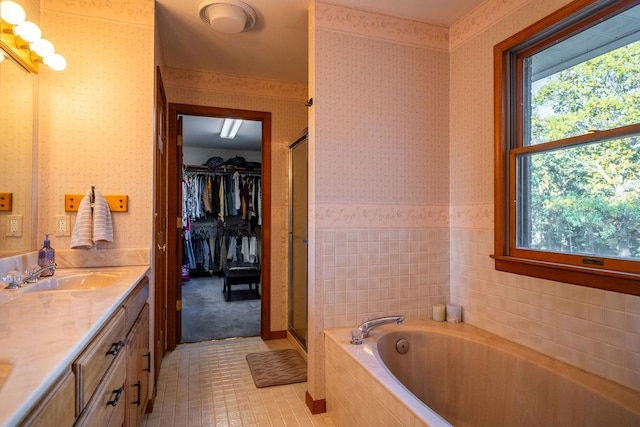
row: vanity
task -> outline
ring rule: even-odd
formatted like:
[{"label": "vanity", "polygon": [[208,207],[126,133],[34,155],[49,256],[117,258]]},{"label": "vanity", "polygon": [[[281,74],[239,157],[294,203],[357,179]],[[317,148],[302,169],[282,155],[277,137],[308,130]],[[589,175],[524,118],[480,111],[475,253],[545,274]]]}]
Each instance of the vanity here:
[{"label": "vanity", "polygon": [[0,318],[4,319],[0,331],[0,425],[41,425],[72,426],[118,425],[139,426],[146,408],[153,361],[149,339],[149,306],[147,302],[149,293],[149,266],[113,267],[58,269],[52,278],[26,285],[18,291],[0,289]]}]

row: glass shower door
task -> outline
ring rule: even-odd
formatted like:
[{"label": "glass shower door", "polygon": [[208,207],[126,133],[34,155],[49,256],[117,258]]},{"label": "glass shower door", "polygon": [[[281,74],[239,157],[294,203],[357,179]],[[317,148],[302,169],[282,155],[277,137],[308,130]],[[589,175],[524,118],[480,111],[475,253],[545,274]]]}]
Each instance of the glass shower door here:
[{"label": "glass shower door", "polygon": [[290,165],[289,244],[289,331],[306,350],[307,336],[307,321],[308,317],[307,304],[307,233],[308,199],[307,189],[308,179],[308,158],[307,139],[305,135],[290,146]]}]

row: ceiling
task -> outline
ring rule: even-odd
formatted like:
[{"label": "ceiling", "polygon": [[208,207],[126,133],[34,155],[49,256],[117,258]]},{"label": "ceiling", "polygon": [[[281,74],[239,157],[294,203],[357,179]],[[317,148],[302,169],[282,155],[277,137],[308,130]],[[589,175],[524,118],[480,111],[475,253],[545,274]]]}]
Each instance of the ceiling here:
[{"label": "ceiling", "polygon": [[[169,67],[208,72],[212,72],[296,83],[306,83],[308,74],[307,59],[307,18],[308,0],[243,0],[257,12],[256,25],[249,31],[238,34],[223,34],[211,28],[200,19],[199,6],[202,0],[156,0],[157,25],[165,63]],[[485,0],[326,0],[329,3],[432,24],[450,26]],[[183,140],[184,146],[209,146],[237,142],[247,149],[259,151],[261,144],[259,126],[243,124],[235,140],[223,140],[211,133],[211,129],[220,130],[222,120],[211,118],[193,121],[193,126],[202,126],[202,129],[191,131],[185,122]]]}]

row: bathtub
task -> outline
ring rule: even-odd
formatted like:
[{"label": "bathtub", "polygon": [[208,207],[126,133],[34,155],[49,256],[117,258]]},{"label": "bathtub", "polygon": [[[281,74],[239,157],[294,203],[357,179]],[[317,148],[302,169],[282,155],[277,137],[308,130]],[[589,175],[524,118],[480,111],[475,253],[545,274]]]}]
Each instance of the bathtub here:
[{"label": "bathtub", "polygon": [[[453,324],[428,320],[397,325],[388,325],[375,329],[361,346],[349,344],[349,328],[325,330],[325,377],[327,410],[337,426],[557,426],[640,426],[640,392],[586,372],[466,324]],[[409,350],[403,355],[397,351],[396,344],[400,339]]]}]

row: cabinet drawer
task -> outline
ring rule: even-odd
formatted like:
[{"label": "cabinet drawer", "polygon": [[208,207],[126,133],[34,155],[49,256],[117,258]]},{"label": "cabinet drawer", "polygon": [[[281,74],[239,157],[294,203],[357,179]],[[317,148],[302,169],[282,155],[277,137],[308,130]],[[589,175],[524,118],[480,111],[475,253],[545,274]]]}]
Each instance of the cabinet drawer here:
[{"label": "cabinet drawer", "polygon": [[128,331],[131,329],[148,298],[149,290],[149,281],[148,277],[144,277],[123,303],[126,314],[126,323],[125,330]]},{"label": "cabinet drawer", "polygon": [[80,414],[93,394],[109,366],[120,353],[124,353],[125,339],[126,335],[125,326],[125,313],[123,308],[120,308],[113,316],[95,338],[80,355],[73,364],[73,369],[76,375],[77,395],[77,413]]},{"label": "cabinet drawer", "polygon": [[116,358],[113,365],[109,370],[104,380],[99,387],[78,420],[75,426],[122,426],[125,418],[126,401],[127,401],[124,384],[126,375],[126,358],[123,351]]}]

